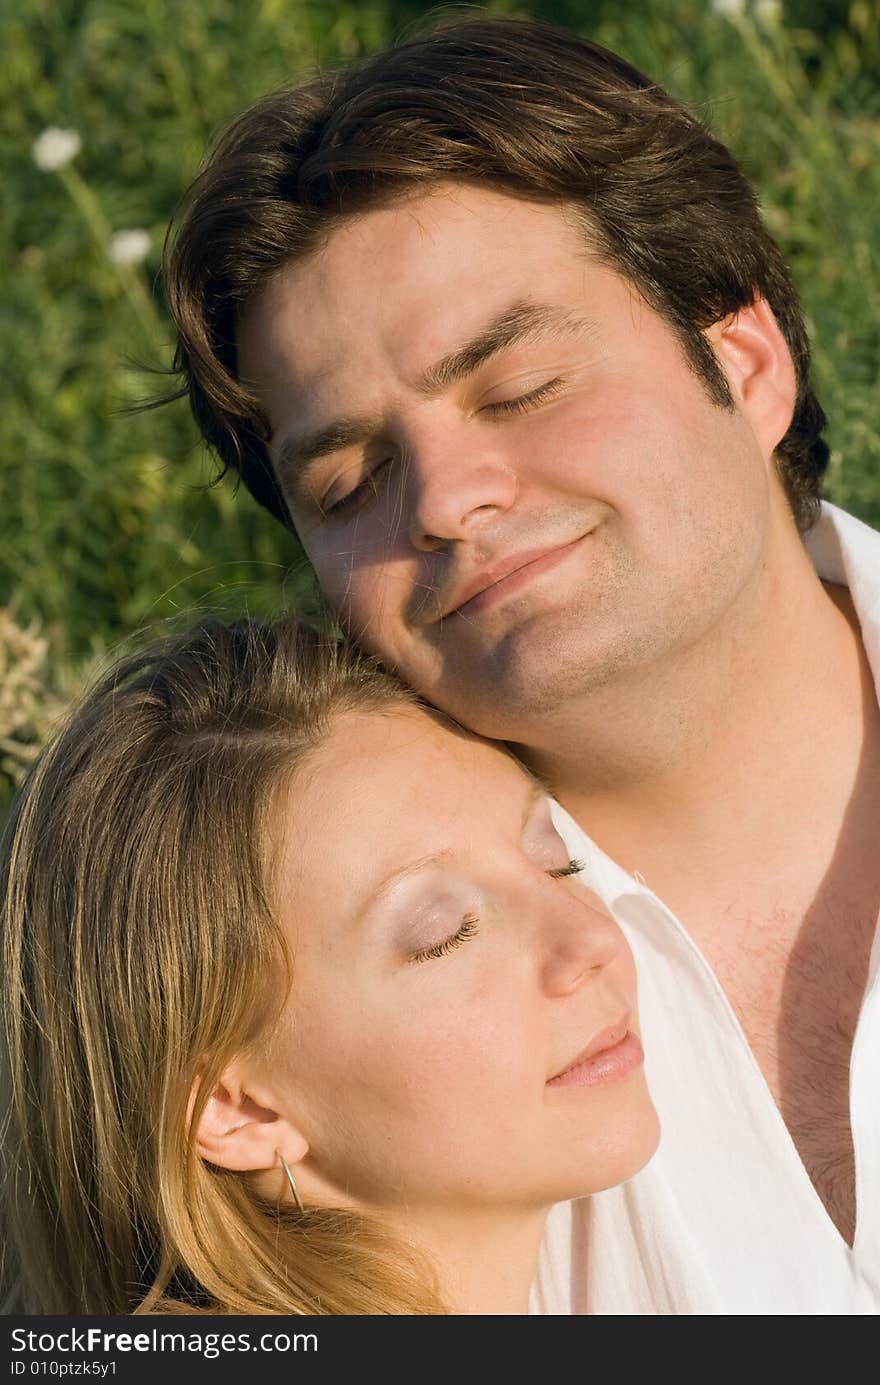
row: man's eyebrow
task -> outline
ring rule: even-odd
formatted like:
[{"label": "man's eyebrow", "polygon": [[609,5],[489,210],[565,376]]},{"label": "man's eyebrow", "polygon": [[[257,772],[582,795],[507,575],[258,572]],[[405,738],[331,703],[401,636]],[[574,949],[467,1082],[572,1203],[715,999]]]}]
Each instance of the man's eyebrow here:
[{"label": "man's eyebrow", "polygon": [[382,418],[362,415],[338,419],[326,426],[305,434],[286,439],[279,448],[278,472],[281,483],[287,486],[294,498],[303,492],[307,469],[312,463],[325,456],[370,439],[380,432],[382,425]]},{"label": "man's eyebrow", "polygon": [[491,357],[503,350],[526,341],[554,336],[576,335],[590,325],[575,313],[557,306],[517,300],[494,319],[470,341],[427,369],[416,384],[417,392],[431,399],[475,371]]},{"label": "man's eyebrow", "polygon": [[[427,369],[415,384],[416,391],[425,398],[433,398],[474,372],[493,356],[506,349],[530,340],[577,335],[590,328],[589,321],[562,307],[517,300],[506,308],[473,338]],[[306,468],[317,459],[374,437],[382,430],[382,417],[363,415],[339,418],[311,432],[286,439],[280,446],[278,466],[280,479],[295,492],[302,485]]]}]

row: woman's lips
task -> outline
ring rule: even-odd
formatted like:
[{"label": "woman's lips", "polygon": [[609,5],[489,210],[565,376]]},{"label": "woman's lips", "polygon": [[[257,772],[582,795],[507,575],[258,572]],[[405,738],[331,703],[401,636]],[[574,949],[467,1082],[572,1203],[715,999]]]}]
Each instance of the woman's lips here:
[{"label": "woman's lips", "polygon": [[622,1079],[641,1065],[644,1060],[644,1053],[638,1036],[628,1029],[623,1037],[585,1058],[581,1059],[546,1083],[548,1087],[576,1086],[581,1087],[607,1084]]}]

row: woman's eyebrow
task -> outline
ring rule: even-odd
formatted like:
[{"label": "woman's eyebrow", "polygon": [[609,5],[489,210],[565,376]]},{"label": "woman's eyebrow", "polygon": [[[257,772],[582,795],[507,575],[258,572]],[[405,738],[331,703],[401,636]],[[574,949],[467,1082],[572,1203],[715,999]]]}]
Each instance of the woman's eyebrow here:
[{"label": "woman's eyebrow", "polygon": [[[430,868],[450,864],[455,858],[456,852],[450,848],[445,848],[417,859],[393,870],[376,885],[357,912],[358,919],[362,918],[382,900],[396,883]],[[529,781],[529,791],[524,807],[521,827],[524,829],[537,801],[547,795],[543,785],[526,770]]]},{"label": "woman's eyebrow", "polygon": [[454,859],[455,853],[451,848],[445,848],[408,863],[392,871],[376,885],[357,912],[359,921],[382,900],[396,883],[411,876],[435,866],[447,864]]},{"label": "woman's eyebrow", "polygon": [[527,769],[523,767],[530,782],[530,791],[524,809],[522,827],[525,827],[537,802],[548,796],[545,786]]},{"label": "woman's eyebrow", "polygon": [[[483,364],[501,351],[530,340],[560,339],[589,331],[593,325],[588,319],[557,305],[532,303],[519,298],[495,317],[468,342],[425,370],[415,384],[416,392],[426,398],[433,398],[476,371]],[[277,466],[280,480],[295,494],[302,489],[308,468],[314,461],[350,446],[368,441],[381,433],[383,418],[375,415],[353,415],[340,417],[312,431],[287,437],[279,446]]]}]

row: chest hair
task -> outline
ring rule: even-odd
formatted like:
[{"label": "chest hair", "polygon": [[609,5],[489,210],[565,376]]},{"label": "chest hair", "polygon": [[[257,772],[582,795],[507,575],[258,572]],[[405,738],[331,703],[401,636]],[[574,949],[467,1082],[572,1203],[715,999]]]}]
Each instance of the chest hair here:
[{"label": "chest hair", "polygon": [[778,910],[758,924],[749,921],[706,947],[708,957],[736,1013],[807,1172],[831,1220],[849,1245],[855,1229],[855,1178],[850,1116],[849,1061],[867,976],[868,963],[876,922],[876,900],[839,898],[833,907],[826,898],[802,913]]}]

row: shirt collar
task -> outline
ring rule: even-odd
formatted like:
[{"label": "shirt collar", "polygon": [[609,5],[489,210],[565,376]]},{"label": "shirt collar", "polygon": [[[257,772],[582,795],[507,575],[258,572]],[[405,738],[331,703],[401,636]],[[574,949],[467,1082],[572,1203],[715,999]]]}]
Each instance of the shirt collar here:
[{"label": "shirt collar", "polygon": [[823,500],[819,520],[805,538],[805,545],[819,577],[824,581],[848,587],[860,623],[863,643],[876,685],[880,696],[880,534],[854,516]]}]

